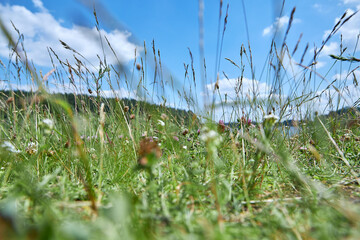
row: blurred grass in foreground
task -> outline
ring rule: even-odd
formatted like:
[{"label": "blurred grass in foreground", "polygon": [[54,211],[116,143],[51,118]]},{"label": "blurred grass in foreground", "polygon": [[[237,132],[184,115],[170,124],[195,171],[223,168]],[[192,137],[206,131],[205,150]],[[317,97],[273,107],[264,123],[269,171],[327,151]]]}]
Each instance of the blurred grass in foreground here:
[{"label": "blurred grass in foreground", "polygon": [[[286,135],[287,126],[280,124],[274,110],[282,117],[293,100],[246,101],[246,97],[239,95],[239,110],[264,104],[256,109],[274,108],[273,113],[260,113],[256,124],[245,112],[233,111],[234,124],[226,125],[223,121],[213,122],[210,117],[168,108],[166,104],[152,105],[144,101],[127,100],[118,95],[112,83],[113,76],[121,83],[133,80],[117,72],[117,68],[101,62],[97,72],[90,70],[79,60],[76,67],[58,58],[59,66],[44,76],[28,65],[29,61],[17,52],[17,46],[3,26],[3,30],[13,48],[14,59],[9,62],[10,70],[3,64],[3,71],[20,72],[37,83],[38,90],[31,93],[16,91],[1,92],[0,205],[0,237],[7,239],[198,239],[360,239],[359,212],[359,183],[360,135],[358,110],[354,109],[346,114],[333,114],[326,117],[317,115],[305,121],[294,121],[295,134]],[[66,95],[48,93],[45,80],[52,75],[61,86],[63,71],[73,78],[84,79],[88,94],[73,93]],[[144,69],[147,61],[134,62],[132,73],[140,78],[138,89],[142,88],[149,94],[155,90],[146,90]],[[281,97],[281,72],[285,70],[281,62],[286,52],[285,38],[275,67],[275,80]],[[115,96],[111,99],[103,97],[102,81],[107,81]],[[197,101],[184,91],[181,95],[190,105]],[[159,73],[154,82],[161,88],[163,84]],[[211,107],[224,106],[224,100],[217,105],[214,99]],[[85,78],[84,74],[91,72],[92,79]],[[242,57],[246,55],[246,49],[242,47]],[[298,100],[309,96],[293,96]],[[214,93],[221,87],[214,84]],[[286,35],[291,27],[292,15]],[[340,21],[347,21],[345,15]]]}]

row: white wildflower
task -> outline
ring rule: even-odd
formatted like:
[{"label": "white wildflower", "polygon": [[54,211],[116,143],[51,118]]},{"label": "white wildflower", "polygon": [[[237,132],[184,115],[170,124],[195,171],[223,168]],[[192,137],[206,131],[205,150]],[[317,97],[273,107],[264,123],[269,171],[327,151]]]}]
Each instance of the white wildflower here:
[{"label": "white wildflower", "polygon": [[185,151],[187,148],[187,146],[182,146],[182,147]]},{"label": "white wildflower", "polygon": [[161,121],[163,120],[158,120],[158,124],[161,126],[165,126],[165,122]]},{"label": "white wildflower", "polygon": [[278,121],[279,119],[279,117],[272,113],[264,116],[264,120],[273,120]]},{"label": "white wildflower", "polygon": [[43,119],[42,121],[45,125],[47,127],[50,129],[53,129],[54,125],[54,124],[53,120],[46,118],[47,119]]},{"label": "white wildflower", "polygon": [[221,143],[222,141],[222,137],[216,131],[212,130],[210,130],[206,127],[205,127],[201,130],[200,139],[206,143],[208,154],[210,157],[214,162],[216,166],[220,166],[224,164],[222,162],[221,160],[218,156],[218,147]]},{"label": "white wildflower", "polygon": [[278,121],[279,119],[279,117],[278,116],[273,114],[269,114],[269,115],[264,116],[264,120],[268,120],[266,119],[270,120],[273,120]]},{"label": "white wildflower", "polygon": [[214,130],[206,131],[208,130],[204,128],[202,131],[202,133],[199,138],[205,142],[212,142],[217,143],[214,145],[218,145],[222,140],[222,137],[215,131]]},{"label": "white wildflower", "polygon": [[264,116],[264,120],[263,121],[264,123],[268,123],[271,126],[275,124],[277,121],[278,123],[279,117],[273,114],[269,114],[269,115]]},{"label": "white wildflower", "polygon": [[217,146],[222,142],[222,137],[218,134],[219,133],[213,130],[210,130],[206,127],[204,127],[201,132],[200,139],[208,144],[212,145],[216,147]]},{"label": "white wildflower", "polygon": [[16,148],[11,142],[7,141],[6,141],[2,143],[1,147],[4,148],[10,152],[17,153],[21,152],[20,151],[16,149]]},{"label": "white wildflower", "polygon": [[37,146],[38,148],[37,143],[33,142],[29,142],[29,143],[26,149],[26,152],[31,155],[36,154],[38,150],[37,148]]}]

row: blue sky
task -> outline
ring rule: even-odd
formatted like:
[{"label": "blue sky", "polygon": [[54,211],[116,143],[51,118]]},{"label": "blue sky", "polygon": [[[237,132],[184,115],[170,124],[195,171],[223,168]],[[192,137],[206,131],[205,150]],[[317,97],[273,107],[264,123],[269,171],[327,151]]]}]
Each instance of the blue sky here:
[{"label": "blue sky", "polygon": [[[215,67],[216,50],[218,33],[219,0],[204,1],[204,47],[207,66],[207,87],[201,86],[201,71],[199,55],[199,2],[192,0],[175,1],[167,0],[139,0],[135,1],[113,0],[95,2],[82,0],[47,1],[35,0],[0,0],[0,16],[5,25],[11,30],[11,19],[24,36],[24,43],[28,55],[33,61],[37,69],[45,73],[52,69],[46,46],[54,49],[61,58],[73,62],[72,53],[64,49],[58,40],[62,40],[77,50],[96,66],[98,63],[96,54],[102,55],[100,44],[88,36],[94,33],[95,20],[91,9],[94,3],[98,11],[98,17],[102,34],[107,36],[115,50],[121,57],[122,63],[131,65],[134,59],[134,49],[137,48],[138,54],[144,54],[143,41],[147,43],[148,51],[151,52],[151,43],[154,38],[156,48],[160,50],[162,63],[181,88],[184,83],[184,64],[191,64],[188,48],[192,51],[198,87],[193,93],[196,97],[204,94],[204,89],[211,89],[216,80]],[[249,36],[247,36],[243,6],[240,0],[223,0],[221,31],[227,4],[229,4],[228,22],[224,36],[219,75],[220,94],[236,99],[233,89],[237,78],[241,75],[241,71],[223,58],[228,58],[240,65],[240,50],[242,43],[248,49],[248,37],[251,45],[255,75],[253,80],[249,65],[245,63],[244,78],[244,86],[249,88],[254,80],[260,87],[260,95],[268,93],[271,86],[271,77],[261,74],[265,64],[265,70],[270,66],[266,62],[272,39],[276,30],[278,39],[282,39],[288,23],[291,10],[296,7],[293,24],[287,39],[288,47],[291,53],[302,33],[302,38],[295,55],[284,62],[293,64],[286,70],[298,78],[302,69],[295,64],[299,62],[307,44],[309,45],[304,64],[310,64],[314,48],[320,46],[328,31],[331,30],[338,18],[346,11],[350,14],[360,8],[360,0],[286,0],[282,14],[280,12],[282,1],[256,0],[248,1],[244,0]],[[333,67],[329,54],[339,55],[340,43],[340,34],[343,34],[343,44],[349,48],[343,56],[352,56],[360,28],[360,15],[355,15],[326,45],[317,61],[317,72],[326,77],[329,84],[336,77],[344,79],[348,65],[338,63]],[[8,60],[9,50],[7,44],[1,38],[0,47],[0,58],[5,64]],[[322,91],[328,84],[320,79],[313,79],[312,86],[318,86],[313,91]],[[353,103],[360,95],[358,90],[353,90],[345,102]],[[2,83],[3,88],[13,82],[4,68],[1,77],[11,79]],[[181,99],[173,98],[172,105],[182,107],[186,105]],[[285,96],[293,93],[291,84],[284,83]],[[116,62],[108,48],[106,54],[110,63]],[[351,88],[352,80],[339,83],[343,87],[347,85]],[[324,108],[323,103],[319,103],[319,109]],[[173,94],[161,93],[168,97]],[[227,80],[221,72],[226,72]],[[355,58],[359,55],[356,49]],[[356,69],[355,74],[360,76]],[[126,88],[120,91],[127,92]],[[300,87],[297,91],[303,91]]]}]

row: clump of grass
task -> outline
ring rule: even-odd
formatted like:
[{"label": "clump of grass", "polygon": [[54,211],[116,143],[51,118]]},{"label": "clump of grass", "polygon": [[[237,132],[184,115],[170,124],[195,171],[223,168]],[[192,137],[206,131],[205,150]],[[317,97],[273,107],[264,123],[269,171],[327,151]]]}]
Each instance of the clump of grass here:
[{"label": "clump of grass", "polygon": [[[148,80],[147,50],[144,42],[145,56],[134,61],[130,75],[123,69],[108,64],[101,58],[97,72],[87,67],[80,54],[66,43],[60,42],[65,48],[74,52],[76,60],[75,66],[60,58],[50,48],[50,58],[58,61],[59,66],[44,76],[28,65],[29,61],[18,53],[14,42],[3,26],[3,30],[13,47],[16,64],[7,64],[15,68],[6,71],[18,72],[37,82],[38,90],[33,92],[11,91],[1,93],[0,198],[0,236],[18,239],[88,239],[92,238],[161,239],[177,238],[182,239],[250,238],[277,239],[334,239],[359,237],[359,146],[358,110],[354,109],[341,117],[324,115],[293,122],[294,133],[289,133],[281,122],[290,110],[307,111],[301,107],[316,97],[305,91],[307,87],[299,95],[298,88],[303,81],[306,86],[311,85],[312,74],[317,74],[312,63],[304,67],[301,76],[295,79],[288,98],[282,98],[282,88],[288,71],[283,61],[289,50],[286,41],[295,11],[294,7],[279,53],[275,39],[271,45],[267,67],[272,77],[274,87],[266,98],[259,97],[255,85],[251,96],[243,92],[242,80],[245,67],[249,67],[254,75],[251,47],[241,46],[240,64],[230,59],[226,59],[241,71],[231,114],[231,124],[225,124],[224,120],[216,121],[211,117],[219,106],[224,110],[228,105],[227,99],[217,100],[216,93],[221,97],[218,75],[228,12],[225,17],[223,31],[220,38],[220,26],[222,1],[220,1],[218,58],[216,62],[216,79],[211,106],[205,110],[209,115],[196,115],[193,111],[175,110],[166,106],[167,97],[154,95],[165,91],[167,81],[163,79],[161,59],[153,41],[154,77]],[[51,77],[64,88],[64,74],[70,74],[71,94],[49,94],[46,81]],[[123,98],[115,88],[121,89],[122,83],[139,94],[137,101]],[[191,92],[177,90],[171,86],[188,105],[200,102]],[[190,49],[192,78],[186,77],[196,93],[196,76]],[[341,25],[352,17],[344,15],[328,37],[333,36]],[[105,84],[111,89],[114,98],[105,98]],[[157,105],[143,100],[163,99]],[[149,92],[146,82],[154,83]],[[82,88],[74,81],[81,78]],[[207,75],[205,64],[201,74]],[[299,48],[297,42],[293,53]],[[344,60],[340,55],[335,60]]]}]

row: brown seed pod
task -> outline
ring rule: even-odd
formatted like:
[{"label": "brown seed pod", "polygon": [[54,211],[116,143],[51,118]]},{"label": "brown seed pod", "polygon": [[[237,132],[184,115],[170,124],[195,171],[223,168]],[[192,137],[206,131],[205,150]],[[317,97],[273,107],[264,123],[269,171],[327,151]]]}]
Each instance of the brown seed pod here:
[{"label": "brown seed pod", "polygon": [[161,150],[158,145],[158,142],[152,138],[148,137],[146,137],[142,139],[139,144],[138,155],[139,156],[138,163],[140,166],[144,166],[148,165],[150,155],[151,155],[156,158],[160,158],[162,153],[161,154]]},{"label": "brown seed pod", "polygon": [[186,128],[182,133],[183,136],[187,135],[189,132],[188,128],[187,130]]},{"label": "brown seed pod", "polygon": [[13,97],[9,97],[6,101],[7,104],[11,104],[10,103],[14,102],[14,98]]}]

